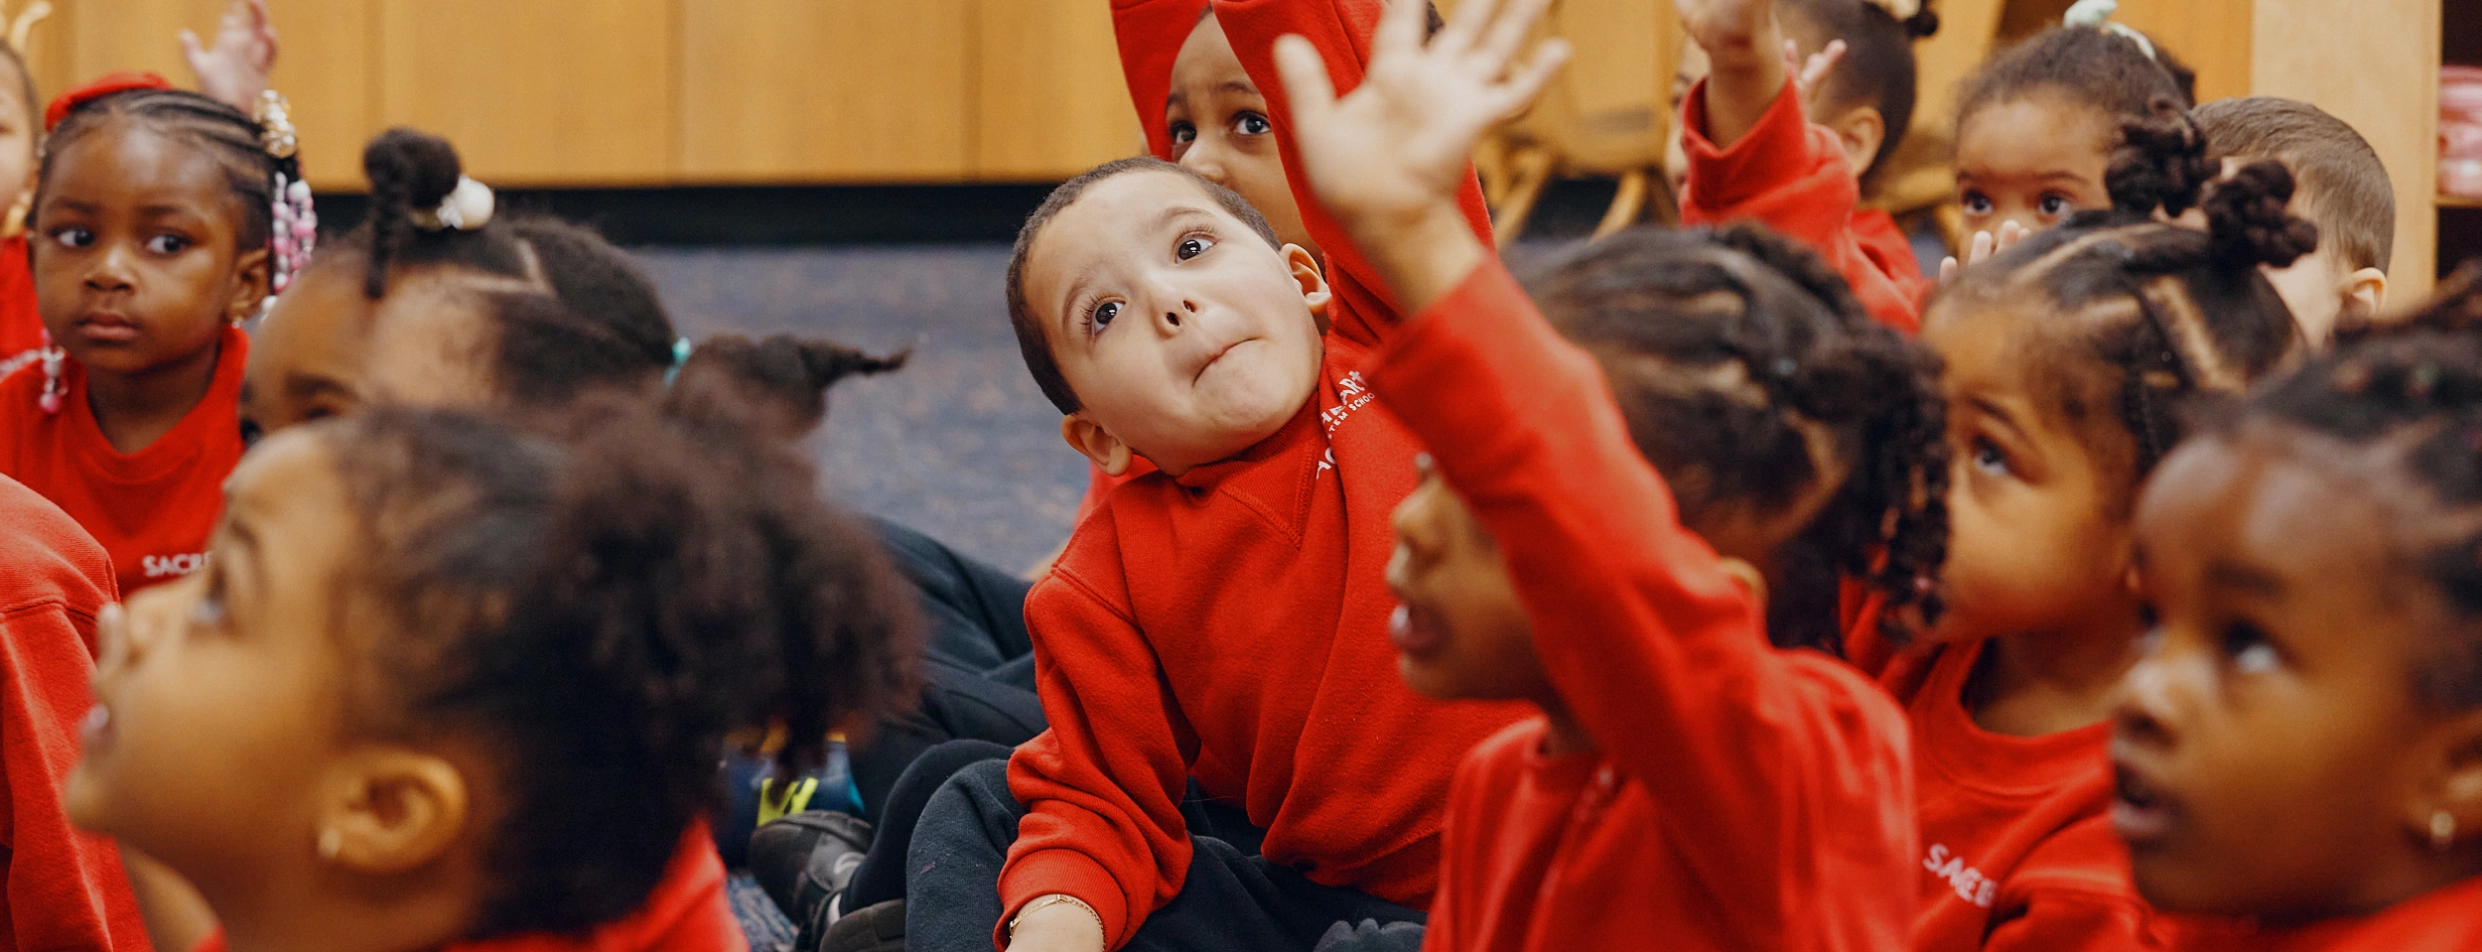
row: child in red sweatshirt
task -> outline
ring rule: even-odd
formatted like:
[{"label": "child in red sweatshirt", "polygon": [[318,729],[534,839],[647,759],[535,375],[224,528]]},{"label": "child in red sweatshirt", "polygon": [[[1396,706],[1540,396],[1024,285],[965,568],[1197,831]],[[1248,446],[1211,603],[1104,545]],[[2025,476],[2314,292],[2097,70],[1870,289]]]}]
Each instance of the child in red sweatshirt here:
[{"label": "child in red sweatshirt", "polygon": [[5,709],[0,711],[0,796],[5,798],[6,894],[0,894],[0,938],[19,949],[145,950],[148,941],[114,844],[70,827],[62,802],[63,787],[79,753],[78,727],[90,708],[96,617],[114,597],[111,563],[103,550],[59,508],[12,480],[0,476],[0,671],[6,675]]},{"label": "child in red sweatshirt", "polygon": [[[2281,212],[2290,177],[2275,163],[2252,165],[2204,196],[2198,189],[2216,170],[2185,113],[2166,105],[2150,122],[2128,124],[2111,180],[2113,212],[2079,217],[1964,271],[1934,299],[1921,336],[1943,359],[1955,473],[1949,493],[1953,540],[1942,578],[1946,614],[1878,672],[1913,722],[1924,850],[1916,875],[1925,902],[1916,938],[1922,952],[1981,950],[2122,950],[2154,943],[2148,910],[2129,883],[2126,855],[2108,829],[2111,779],[2103,758],[2113,701],[2150,625],[2132,585],[2131,506],[2143,481],[2190,425],[2189,405],[2241,392],[2256,379],[2285,367],[2302,342],[2288,310],[2256,266],[2288,263],[2310,246],[2315,230]],[[2210,225],[2204,231],[2160,221],[2202,203]]]},{"label": "child in red sweatshirt", "polygon": [[270,435],[238,466],[205,572],[143,593],[102,621],[104,654],[66,807],[74,822],[138,848],[199,889],[235,952],[305,948],[399,952],[445,948],[742,952],[704,815],[717,796],[715,760],[728,732],[782,729],[790,760],[821,757],[830,727],[876,714],[904,690],[912,595],[860,525],[820,502],[809,468],[775,439],[730,425],[731,413],[675,420],[640,398],[607,395],[567,415],[529,415],[559,440],[469,411],[379,408]]},{"label": "child in red sweatshirt", "polygon": [[2291,952],[2460,952],[2482,948],[2482,619],[2482,531],[2482,470],[2476,470],[2475,434],[2482,431],[2482,268],[2469,267],[2433,304],[2404,324],[2345,334],[2341,349],[2264,388],[2164,461],[2137,504],[2135,543],[2141,586],[2158,619],[2147,657],[2131,669],[2113,726],[2114,826],[2129,847],[2137,888],[2160,910],[2243,918],[2243,922],[2184,923],[2180,949]]},{"label": "child in red sweatshirt", "polygon": [[267,125],[203,96],[169,89],[159,76],[120,73],[63,96],[46,114],[52,125],[32,220],[36,289],[54,349],[0,382],[0,469],[68,510],[112,554],[124,593],[197,571],[222,497],[222,483],[242,451],[237,405],[249,341],[239,327],[288,276],[292,243],[277,228],[308,194],[287,188],[299,178],[288,129],[277,147]]},{"label": "child in red sweatshirt", "polygon": [[[1413,11],[1392,12],[1366,84],[1333,103],[1312,57],[1286,60],[1308,172],[1418,316],[1368,367],[1375,390],[1429,445],[1436,471],[1398,511],[1390,583],[1404,600],[1394,635],[1407,680],[1430,696],[1528,699],[1545,713],[1493,737],[1467,758],[1452,795],[1441,888],[1424,947],[1443,950],[1634,948],[1904,949],[1910,937],[1910,770],[1902,713],[1871,683],[1828,655],[1769,646],[1764,593],[1802,587],[1795,563],[1867,564],[1872,551],[1937,552],[1940,503],[1914,490],[1940,481],[1939,400],[1930,358],[1876,325],[1815,260],[1765,235],[1634,231],[1556,258],[1533,287],[1575,344],[1563,343],[1478,243],[1438,224],[1454,217],[1441,184],[1440,167],[1541,82],[1538,68],[1498,81],[1524,10],[1492,22],[1490,3],[1470,2],[1425,50]],[[1833,623],[1833,578],[1795,601]],[[1911,572],[1890,573],[1900,600],[1917,593]]]},{"label": "child in red sweatshirt", "polygon": [[[1860,179],[1892,152],[1910,118],[1913,102],[1911,41],[1937,21],[1924,12],[1900,22],[1869,0],[1801,0],[1780,5],[1774,0],[1684,0],[1678,5],[1688,34],[1711,62],[1711,71],[1684,96],[1679,126],[1687,169],[1681,204],[1683,222],[1702,225],[1751,218],[1811,246],[1847,281],[1872,315],[1888,326],[1910,334],[1918,325],[1920,299],[1928,287],[1909,245],[1884,211],[1859,209]],[[1852,66],[1831,73],[1807,99],[1786,69],[1784,28],[1778,20],[1788,20],[1815,51],[1831,41],[1843,43]],[[1814,124],[1804,110],[1834,117],[1836,126]]]}]

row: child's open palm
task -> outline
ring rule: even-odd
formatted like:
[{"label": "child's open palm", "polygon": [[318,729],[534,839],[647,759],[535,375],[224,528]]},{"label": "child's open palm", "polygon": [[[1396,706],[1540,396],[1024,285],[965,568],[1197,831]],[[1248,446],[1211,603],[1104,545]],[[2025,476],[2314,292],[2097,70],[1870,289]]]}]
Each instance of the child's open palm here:
[{"label": "child's open palm", "polygon": [[1278,41],[1276,58],[1292,110],[1293,132],[1305,173],[1320,199],[1368,249],[1367,227],[1400,227],[1446,205],[1452,210],[1475,144],[1486,130],[1525,111],[1566,58],[1569,46],[1559,38],[1545,41],[1530,63],[1520,65],[1516,58],[1549,0],[1465,0],[1437,35],[1424,44],[1425,3],[1390,3],[1374,36],[1371,62],[1360,86],[1339,100],[1320,55],[1308,40],[1290,35]]},{"label": "child's open palm", "polygon": [[179,36],[187,60],[198,80],[201,93],[249,114],[257,107],[261,95],[269,86],[269,76],[278,53],[277,36],[265,0],[231,0],[221,19],[213,47],[204,46],[194,32],[184,29]]}]

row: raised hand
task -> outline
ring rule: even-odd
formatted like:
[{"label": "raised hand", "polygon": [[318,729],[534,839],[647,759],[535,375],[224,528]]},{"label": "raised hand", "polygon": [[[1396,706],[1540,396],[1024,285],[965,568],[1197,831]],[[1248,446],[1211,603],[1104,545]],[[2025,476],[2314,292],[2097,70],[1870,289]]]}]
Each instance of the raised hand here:
[{"label": "raised hand", "polygon": [[196,76],[201,94],[233,106],[248,114],[253,114],[264,91],[269,88],[269,77],[278,52],[277,37],[265,0],[230,0],[224,13],[212,48],[204,47],[196,33],[184,29],[179,36],[187,62]]},{"label": "raised hand", "polygon": [[1943,284],[1953,279],[1962,268],[1971,266],[2007,250],[2031,235],[2030,231],[2015,221],[2004,221],[1996,233],[1988,231],[1977,231],[1970,241],[1965,259],[1961,263],[1955,255],[1944,258],[1940,264],[1939,279]]},{"label": "raised hand", "polygon": [[[1279,39],[1275,56],[1291,106],[1294,136],[1304,173],[1322,202],[1383,271],[1397,272],[1388,259],[1400,251],[1419,251],[1458,235],[1480,252],[1455,203],[1474,147],[1485,131],[1524,112],[1569,54],[1565,40],[1545,40],[1528,63],[1517,59],[1548,0],[1464,0],[1435,37],[1424,43],[1426,5],[1412,2],[1389,3],[1374,37],[1372,56],[1361,85],[1339,100],[1319,52],[1307,41],[1294,35]],[[1388,275],[1407,311],[1419,308],[1423,296],[1400,284],[1406,273]]]}]

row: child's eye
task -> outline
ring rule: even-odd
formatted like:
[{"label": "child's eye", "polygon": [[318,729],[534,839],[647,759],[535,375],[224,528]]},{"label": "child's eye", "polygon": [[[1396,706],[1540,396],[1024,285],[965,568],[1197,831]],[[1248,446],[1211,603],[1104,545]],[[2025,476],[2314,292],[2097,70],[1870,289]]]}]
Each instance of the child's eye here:
[{"label": "child's eye", "polygon": [[1256,136],[1268,134],[1272,131],[1272,124],[1265,116],[1255,113],[1246,112],[1238,115],[1234,121],[1234,129],[1239,134],[1247,136]]},{"label": "child's eye", "polygon": [[1973,441],[1971,457],[1974,466],[1985,474],[1993,476],[2004,476],[2009,474],[2007,454],[1987,439],[1978,438]]},{"label": "child's eye", "polygon": [[2223,635],[2223,650],[2235,670],[2244,673],[2257,674],[2272,671],[2280,665],[2280,655],[2258,627],[2246,622],[2234,622],[2227,627]]},{"label": "child's eye", "polygon": [[189,240],[177,235],[164,234],[155,236],[149,239],[146,246],[150,252],[158,254],[175,254],[191,246]]},{"label": "child's eye", "polygon": [[1095,329],[1100,329],[1108,325],[1120,312],[1122,305],[1118,302],[1104,302],[1094,307],[1089,313],[1088,321]]},{"label": "child's eye", "polygon": [[194,626],[209,629],[220,629],[226,620],[224,582],[221,574],[211,566],[208,570],[207,590],[191,610],[189,620]]},{"label": "child's eye", "polygon": [[1192,143],[1197,135],[1195,126],[1191,123],[1186,121],[1175,121],[1170,124],[1170,141],[1176,145],[1186,145]]},{"label": "child's eye", "polygon": [[52,238],[61,246],[71,248],[82,248],[93,244],[94,234],[88,229],[71,227],[59,229],[53,233]]},{"label": "child's eye", "polygon": [[2048,194],[2041,197],[2038,205],[2039,213],[2047,217],[2057,217],[2065,215],[2072,210],[2072,205],[2066,196],[2055,194]]},{"label": "child's eye", "polygon": [[1968,191],[1962,194],[1961,203],[1964,211],[1969,214],[1984,215],[1992,213],[1994,209],[1991,200],[1986,196],[1976,191]]},{"label": "child's eye", "polygon": [[1214,239],[1202,237],[1190,237],[1182,240],[1176,249],[1176,259],[1182,261],[1190,260],[1199,256],[1215,245]]}]

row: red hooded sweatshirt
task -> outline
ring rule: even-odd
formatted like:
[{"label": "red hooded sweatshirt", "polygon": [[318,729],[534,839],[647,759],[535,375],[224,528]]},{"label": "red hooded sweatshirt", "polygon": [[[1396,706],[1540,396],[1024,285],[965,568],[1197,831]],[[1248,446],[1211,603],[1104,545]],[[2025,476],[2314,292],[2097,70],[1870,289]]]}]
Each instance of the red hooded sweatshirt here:
[{"label": "red hooded sweatshirt", "polygon": [[0,845],[5,851],[5,896],[0,898],[0,939],[15,949],[146,950],[149,943],[115,846],[109,840],[72,829],[62,800],[65,781],[80,757],[80,725],[91,706],[96,614],[116,597],[108,555],[59,508],[13,480],[0,477],[0,677],[6,678],[0,699],[0,795],[6,802]]},{"label": "red hooded sweatshirt", "polygon": [[[1521,716],[1517,705],[1447,705],[1422,699],[1402,683],[1385,629],[1396,602],[1384,585],[1384,565],[1395,547],[1390,512],[1415,486],[1416,441],[1376,405],[1357,369],[1398,313],[1332,217],[1306,199],[1303,217],[1329,257],[1330,326],[1318,392],[1283,430],[1236,457],[1173,477],[1153,472],[1113,489],[1081,524],[1052,572],[1030,592],[1026,610],[1050,729],[1019,749],[1010,764],[1011,792],[1029,808],[999,882],[1007,920],[1028,900],[1056,891],[1079,897],[1103,916],[1108,945],[1119,945],[1182,886],[1192,850],[1178,807],[1191,776],[1212,796],[1237,801],[1267,834],[1261,852],[1323,884],[1353,887],[1414,908],[1428,905],[1437,880],[1439,821],[1453,767],[1470,746]],[[1243,65],[1262,88],[1273,89],[1272,41],[1287,32],[1308,36],[1323,53],[1340,91],[1359,84],[1380,0],[1222,0],[1215,7]],[[1133,92],[1159,116],[1171,58],[1203,9],[1196,0],[1113,0]],[[1272,118],[1291,171],[1290,113],[1280,94],[1269,95]],[[1466,210],[1477,235],[1489,232],[1477,185],[1468,184]],[[1157,67],[1141,68],[1158,44],[1168,44]],[[1295,195],[1311,194],[1296,175]]]},{"label": "red hooded sweatshirt", "polygon": [[1985,643],[1922,647],[1897,654],[1882,676],[1882,684],[1907,706],[1913,727],[1923,853],[1914,868],[1924,901],[1916,929],[1916,948],[1925,952],[1967,952],[1971,950],[2139,950],[2164,948],[2163,923],[2135,891],[2127,851],[2108,823],[2114,785],[2106,753],[2109,723],[2038,737],[2012,737],[1980,729],[1963,703],[1964,688]]},{"label": "red hooded sweatshirt", "polygon": [[[597,928],[584,937],[542,934],[529,934],[447,945],[437,952],[748,952],[749,946],[731,910],[725,890],[725,870],[714,849],[712,835],[702,821],[685,836],[662,881],[637,910],[621,920]],[[193,952],[228,952],[225,934],[218,928]]]},{"label": "red hooded sweatshirt", "polygon": [[26,238],[22,235],[0,240],[0,377],[34,361],[43,344],[45,328],[41,321],[30,270]]},{"label": "red hooded sweatshirt", "polygon": [[1873,683],[1830,655],[1773,649],[1763,632],[1764,613],[1703,540],[1683,528],[1668,488],[1635,447],[1594,359],[1556,336],[1505,270],[1487,263],[1408,326],[1367,372],[1382,397],[1430,447],[1435,464],[1500,546],[1534,625],[1534,643],[1553,686],[1598,749],[1581,754],[1545,755],[1546,721],[1537,717],[1497,734],[1466,758],[1451,795],[1440,896],[1432,911],[1424,948],[1438,952],[1548,952],[1585,949],[1903,950],[1915,904],[1911,771],[1903,712]]},{"label": "red hooded sweatshirt", "polygon": [[1757,125],[1728,148],[1719,148],[1708,138],[1704,79],[1683,98],[1682,139],[1689,167],[1681,203],[1684,224],[1723,224],[1750,218],[1811,248],[1848,282],[1858,299],[1879,323],[1909,335],[1919,328],[1919,303],[1929,287],[1910,248],[1884,211],[1857,212],[1860,186],[1833,131],[1806,122],[1795,85],[1789,81]]},{"label": "red hooded sweatshirt", "polygon": [[2184,932],[2174,943],[2178,952],[2471,952],[2482,949],[2482,876],[2461,881],[2404,901],[2365,917],[2332,919],[2288,929],[2259,929],[2217,921],[2183,922]]},{"label": "red hooded sweatshirt", "polygon": [[205,548],[223,505],[223,485],[244,450],[239,427],[238,400],[249,337],[237,328],[226,328],[207,393],[169,432],[135,453],[120,453],[104,436],[88,401],[85,369],[72,359],[63,361],[65,388],[58,413],[45,412],[38,403],[46,382],[41,363],[21,368],[0,383],[0,474],[18,479],[70,513],[111,555],[123,594],[198,571],[206,562]]}]

